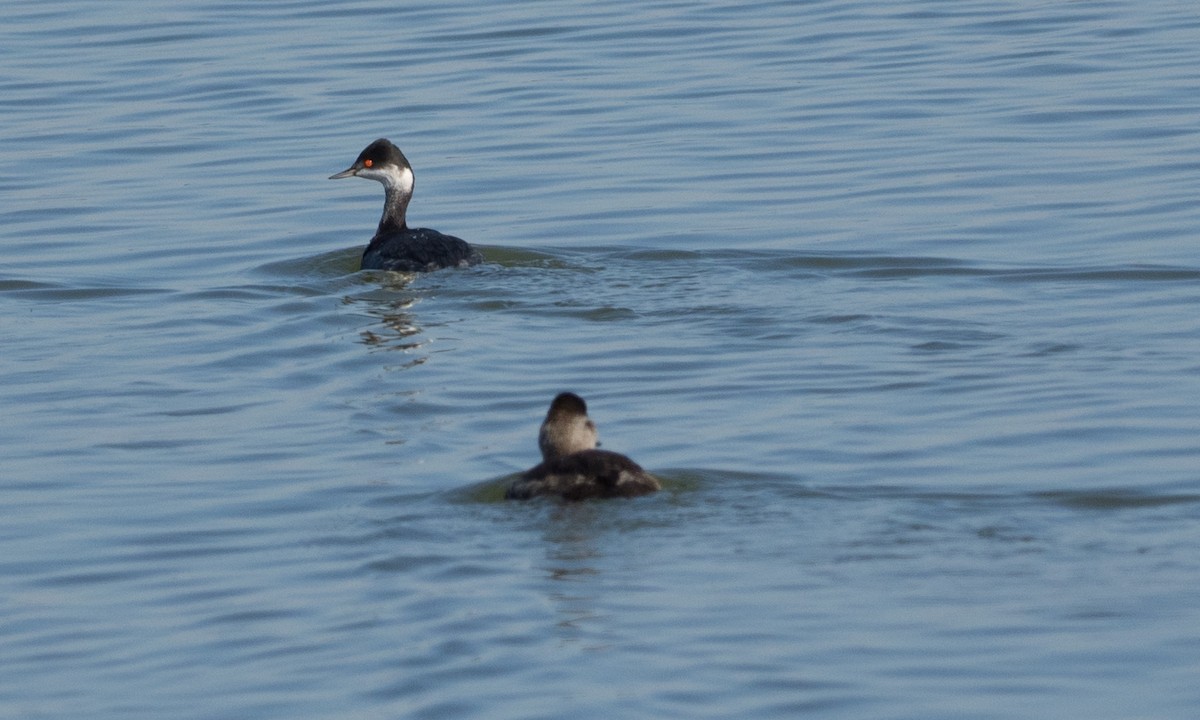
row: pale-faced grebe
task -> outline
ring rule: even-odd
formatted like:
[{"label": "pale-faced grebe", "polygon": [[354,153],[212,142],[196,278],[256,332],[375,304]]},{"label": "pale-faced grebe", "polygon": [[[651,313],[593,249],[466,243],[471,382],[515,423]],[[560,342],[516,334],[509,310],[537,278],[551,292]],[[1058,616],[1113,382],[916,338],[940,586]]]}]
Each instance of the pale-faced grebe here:
[{"label": "pale-faced grebe", "polygon": [[595,425],[588,416],[585,400],[573,393],[560,393],[553,401],[539,432],[538,444],[543,456],[543,462],[523,474],[506,492],[506,498],[523,500],[538,496],[558,496],[565,500],[580,500],[591,498],[631,497],[652,493],[662,488],[659,481],[626,456],[615,452],[597,449],[598,435]]},{"label": "pale-faced grebe", "polygon": [[364,149],[351,167],[329,178],[338,179],[353,176],[375,180],[383,184],[385,191],[385,203],[383,213],[376,232],[362,256],[362,269],[402,271],[430,271],[448,267],[458,267],[476,264],[482,260],[482,256],[464,240],[429,229],[407,227],[406,210],[413,193],[414,175],[411,167],[402,152],[389,140],[381,138],[373,142]]}]

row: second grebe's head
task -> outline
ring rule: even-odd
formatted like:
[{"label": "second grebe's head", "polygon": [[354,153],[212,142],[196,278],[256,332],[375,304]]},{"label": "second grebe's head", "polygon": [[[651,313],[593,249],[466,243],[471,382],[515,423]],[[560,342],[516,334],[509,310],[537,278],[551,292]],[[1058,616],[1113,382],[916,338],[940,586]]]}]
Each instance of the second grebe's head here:
[{"label": "second grebe's head", "polygon": [[414,177],[412,169],[406,158],[398,147],[385,138],[380,138],[368,145],[359,155],[353,165],[341,172],[332,175],[329,179],[339,179],[352,176],[375,180],[382,183],[388,190],[398,191],[406,195],[411,195],[414,185]]},{"label": "second grebe's head", "polygon": [[565,392],[555,397],[541,426],[539,433],[539,447],[545,461],[587,450],[595,449],[598,444],[598,433],[594,423],[588,416],[586,403],[581,397],[573,393]]}]

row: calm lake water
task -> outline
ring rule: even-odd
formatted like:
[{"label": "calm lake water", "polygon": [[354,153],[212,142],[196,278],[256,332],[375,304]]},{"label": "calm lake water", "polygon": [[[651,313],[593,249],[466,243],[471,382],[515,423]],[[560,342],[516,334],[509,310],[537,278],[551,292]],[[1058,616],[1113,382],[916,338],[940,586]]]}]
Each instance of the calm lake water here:
[{"label": "calm lake water", "polygon": [[[149,3],[8,1],[0,16],[0,718],[136,718],[1197,718],[1200,704],[1200,7],[1191,0],[1128,2],[433,2]],[[551,397],[564,389],[587,397],[606,448],[626,452],[664,479],[664,492],[632,501],[504,503],[510,476],[537,461],[536,432]],[[356,271],[383,202],[377,183],[325,180],[381,135],[403,147],[418,176],[410,220],[478,243],[487,264],[415,277]]]}]

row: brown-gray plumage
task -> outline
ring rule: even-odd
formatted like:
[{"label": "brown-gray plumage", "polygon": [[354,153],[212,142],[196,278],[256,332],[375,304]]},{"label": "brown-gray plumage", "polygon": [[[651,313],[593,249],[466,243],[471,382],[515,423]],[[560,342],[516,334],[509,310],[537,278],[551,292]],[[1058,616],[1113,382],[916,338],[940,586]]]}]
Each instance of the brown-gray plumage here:
[{"label": "brown-gray plumage", "polygon": [[553,401],[539,432],[539,444],[544,460],[523,474],[507,491],[506,499],[528,499],[539,496],[555,496],[572,501],[593,498],[630,497],[652,493],[662,488],[659,481],[629,458],[619,453],[597,449],[598,435],[595,425],[588,416],[585,400],[573,393],[560,393]]}]

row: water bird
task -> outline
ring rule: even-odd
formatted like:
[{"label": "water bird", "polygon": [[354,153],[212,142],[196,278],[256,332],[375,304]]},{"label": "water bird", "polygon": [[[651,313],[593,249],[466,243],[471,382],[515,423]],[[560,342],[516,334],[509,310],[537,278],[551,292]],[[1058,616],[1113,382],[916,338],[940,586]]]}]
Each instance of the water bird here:
[{"label": "water bird", "polygon": [[414,190],[414,174],[410,164],[399,148],[387,139],[380,138],[368,145],[349,168],[333,175],[329,179],[357,177],[379,181],[385,188],[385,200],[383,213],[377,229],[362,256],[362,269],[413,272],[431,271],[449,267],[465,267],[482,261],[481,254],[462,239],[425,228],[411,228],[407,225],[406,212]]},{"label": "water bird", "polygon": [[505,498],[523,500],[541,496],[554,496],[571,501],[593,498],[632,497],[653,493],[661,489],[660,482],[627,456],[615,452],[598,449],[598,433],[594,422],[588,417],[586,402],[577,394],[564,392],[555,397],[539,430],[538,444],[544,459],[541,463],[527,471],[508,488]]}]

